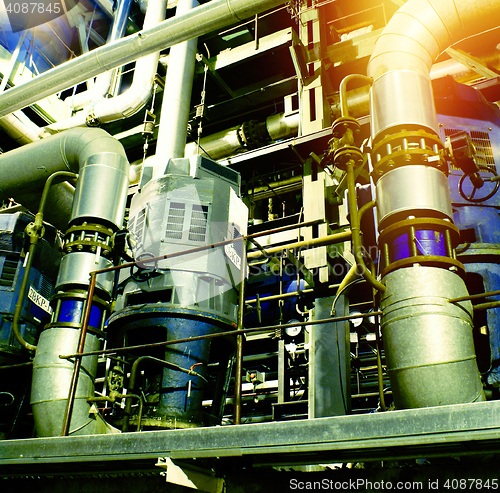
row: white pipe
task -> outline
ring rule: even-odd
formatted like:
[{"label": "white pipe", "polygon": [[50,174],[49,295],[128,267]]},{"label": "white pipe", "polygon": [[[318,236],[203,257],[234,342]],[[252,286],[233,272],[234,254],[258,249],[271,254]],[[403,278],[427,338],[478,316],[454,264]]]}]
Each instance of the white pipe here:
[{"label": "white pipe", "polygon": [[39,100],[89,79],[103,72],[120,66],[142,57],[195,37],[214,31],[253,16],[258,13],[281,5],[284,0],[213,0],[208,3],[197,7],[187,14],[166,20],[157,25],[121,39],[114,43],[107,44],[49,70],[32,80],[19,85],[0,95],[0,117],[25,107]]},{"label": "white pipe", "polygon": [[[41,188],[52,173],[65,170],[79,173],[72,211],[71,221],[89,221],[110,226],[115,230],[122,227],[127,197],[129,165],[122,145],[103,130],[86,128],[71,130],[0,155],[0,179],[3,193],[9,196],[17,191],[22,193]],[[60,359],[58,355],[75,350],[79,336],[77,330],[54,322],[53,327],[42,332],[33,363],[33,375],[31,400],[37,436],[52,436],[60,434],[74,362]],[[97,357],[84,357],[71,422],[71,434],[113,433],[118,431],[107,424],[86,400],[94,395],[94,380],[97,369]],[[60,269],[56,288],[60,291],[88,286],[89,271],[100,268],[94,253],[77,251],[66,254],[63,260],[66,269]],[[96,350],[100,344],[99,338],[93,334],[87,335],[85,350]],[[106,266],[113,265],[108,259]]]},{"label": "white pipe", "polygon": [[[191,96],[196,59],[197,37],[171,47],[170,52],[162,103],[156,149],[157,167],[155,167],[156,172],[162,175],[169,158],[183,158],[186,142]],[[182,16],[198,5],[197,0],[179,0],[176,11],[176,16]]]},{"label": "white pipe", "polygon": [[[90,104],[103,98],[109,93],[116,70],[111,70],[99,75],[91,88],[87,90],[69,97],[65,101],[75,110],[81,109]],[[114,14],[112,26],[108,38],[107,43],[111,43],[123,37],[127,28],[128,17],[133,0],[120,0],[118,7]]]},{"label": "white pipe", "polygon": [[[156,52],[137,60],[132,83],[128,90],[120,95],[109,99],[102,99],[95,104],[71,117],[65,120],[48,125],[45,129],[50,133],[63,131],[72,128],[89,124],[101,123],[101,124],[125,118],[131,116],[144,107],[151,95],[152,87],[158,64],[159,52]],[[150,0],[144,23],[144,29],[151,28],[161,22],[165,17],[167,0]]]},{"label": "white pipe", "polygon": [[[421,407],[471,402],[485,399],[474,351],[472,332],[471,305],[451,306],[445,299],[467,295],[465,283],[458,275],[444,268],[425,266],[413,266],[394,270],[385,275],[383,281],[386,288],[381,300],[382,315],[381,327],[394,400],[397,407]],[[465,38],[497,26],[500,12],[500,0],[410,0],[395,13],[376,42],[367,69],[367,75],[373,78],[370,94],[370,112],[372,138],[374,147],[385,138],[415,129],[440,136],[430,77],[431,66],[438,55],[455,43]],[[415,189],[416,178],[431,171],[440,178],[435,178],[427,185],[435,185],[436,193],[428,203],[431,210],[440,212],[436,204],[443,204],[451,207],[446,178],[439,170],[426,166],[428,162],[422,158],[415,166],[401,165],[383,175],[377,183],[377,199],[380,205],[385,195],[396,201],[398,207],[391,207],[391,214],[401,209],[401,204],[409,211],[415,207],[407,191]],[[426,200],[420,193],[417,209]],[[400,220],[394,215],[394,227]]]},{"label": "white pipe", "polygon": [[28,144],[35,141],[40,140],[40,135],[41,129],[34,123],[21,111],[17,111],[0,119],[0,127],[3,128],[9,137],[15,141],[20,145]]}]

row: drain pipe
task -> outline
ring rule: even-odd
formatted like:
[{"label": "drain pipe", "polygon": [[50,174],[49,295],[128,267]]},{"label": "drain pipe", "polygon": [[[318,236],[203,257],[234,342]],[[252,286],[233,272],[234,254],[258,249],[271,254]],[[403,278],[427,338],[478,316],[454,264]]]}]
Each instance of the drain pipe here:
[{"label": "drain pipe", "polygon": [[381,299],[383,340],[396,408],[411,408],[470,402],[485,399],[477,366],[472,335],[472,306],[467,301],[452,305],[446,301],[456,293],[465,296],[468,290],[458,273],[465,269],[455,258],[452,239],[458,239],[458,231],[454,224],[446,174],[447,167],[442,155],[443,145],[439,138],[437,119],[429,73],[433,62],[442,51],[463,38],[497,26],[500,1],[464,0],[410,0],[397,11],[376,42],[366,74],[374,80],[370,94],[373,178],[376,185],[379,238],[379,247],[383,256],[382,281],[387,288]]},{"label": "drain pipe", "polygon": [[[133,115],[143,108],[151,96],[152,88],[158,65],[159,51],[139,59],[136,63],[132,84],[127,91],[116,97],[101,100],[74,115],[68,119],[53,123],[43,128],[48,133],[54,133],[80,126],[93,126],[126,118]],[[158,25],[165,17],[167,0],[150,0],[144,22],[144,30]]]},{"label": "drain pipe", "polygon": [[[165,82],[156,150],[156,158],[158,162],[158,172],[162,175],[169,158],[183,158],[186,141],[193,81],[196,58],[197,38],[194,38],[174,46],[170,49],[170,53]],[[178,0],[175,17],[187,14],[199,4],[196,0]],[[163,167],[160,163],[164,163]]]},{"label": "drain pipe", "polygon": [[[51,322],[40,335],[33,364],[33,375],[31,400],[37,436],[56,436],[60,434],[72,375],[74,362],[60,359],[58,355],[74,352],[78,344],[81,320],[84,310],[85,290],[88,286],[90,272],[112,266],[112,234],[122,227],[127,197],[129,165],[123,148],[119,142],[101,129],[76,128],[0,155],[0,181],[12,174],[12,169],[16,169],[17,179],[11,178],[9,183],[16,182],[19,187],[28,186],[35,188],[45,181],[48,176],[57,171],[69,171],[79,173],[71,216],[70,226],[66,234],[63,247],[64,253],[55,287],[56,293],[51,301],[54,309]],[[90,434],[115,432],[86,400],[94,396],[94,380],[97,369],[97,355],[83,358],[69,434]],[[96,292],[84,352],[98,350],[103,336],[103,329],[113,284],[113,273],[97,276]]]},{"label": "drain pipe", "polygon": [[[65,101],[69,103],[71,108],[75,110],[81,109],[93,102],[97,101],[103,98],[109,93],[115,73],[115,69],[99,75],[91,89],[82,92],[69,97]],[[128,17],[133,0],[120,0],[117,9],[114,14],[112,26],[108,37],[107,44],[111,43],[123,37],[125,33],[128,21]]]}]

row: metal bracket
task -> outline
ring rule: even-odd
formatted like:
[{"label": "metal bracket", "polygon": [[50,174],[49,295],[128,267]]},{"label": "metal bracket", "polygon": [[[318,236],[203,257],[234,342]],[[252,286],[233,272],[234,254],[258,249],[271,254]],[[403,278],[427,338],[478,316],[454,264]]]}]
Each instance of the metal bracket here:
[{"label": "metal bracket", "polygon": [[160,474],[166,477],[166,482],[184,486],[192,489],[201,490],[211,493],[222,493],[224,490],[224,479],[215,477],[212,472],[205,469],[196,467],[191,465],[176,463],[168,457],[159,457],[158,461],[155,465],[164,469]]}]

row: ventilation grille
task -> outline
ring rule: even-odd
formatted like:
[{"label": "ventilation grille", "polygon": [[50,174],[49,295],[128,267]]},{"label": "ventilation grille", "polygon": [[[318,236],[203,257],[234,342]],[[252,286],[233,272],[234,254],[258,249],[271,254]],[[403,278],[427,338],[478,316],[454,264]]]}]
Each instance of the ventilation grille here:
[{"label": "ventilation grille", "polygon": [[[135,228],[134,232],[137,242],[136,247],[136,251],[140,251],[143,246],[143,239],[146,220],[146,208],[143,208],[138,214],[135,221]],[[134,222],[132,219],[132,224]]]},{"label": "ventilation grille", "polygon": [[0,286],[10,288],[13,286],[18,266],[18,261],[19,257],[16,255],[7,255],[4,260],[2,271],[0,275]]},{"label": "ventilation grille", "polygon": [[189,232],[189,240],[194,241],[205,242],[206,234],[207,230],[208,212],[208,206],[193,204],[192,209],[191,220]]},{"label": "ventilation grille", "polygon": [[237,253],[241,258],[243,255],[243,241],[238,239],[242,238],[242,236],[240,232],[239,232],[237,228],[233,228],[233,239],[238,241],[234,241],[234,248]]},{"label": "ventilation grille", "polygon": [[52,290],[52,283],[43,275],[41,275],[40,282],[38,289],[39,294],[48,299],[51,297],[53,291]]},{"label": "ventilation grille", "polygon": [[186,205],[184,203],[176,202],[171,202],[169,206],[169,210],[166,229],[165,237],[172,239],[182,239]]},{"label": "ventilation grille", "polygon": [[[469,134],[476,150],[476,160],[478,165],[485,167],[496,173],[495,163],[493,155],[493,151],[488,133],[480,131],[470,131]],[[462,131],[463,130],[450,128],[445,130],[445,136],[447,137]],[[459,171],[460,169],[450,163],[450,169]]]}]

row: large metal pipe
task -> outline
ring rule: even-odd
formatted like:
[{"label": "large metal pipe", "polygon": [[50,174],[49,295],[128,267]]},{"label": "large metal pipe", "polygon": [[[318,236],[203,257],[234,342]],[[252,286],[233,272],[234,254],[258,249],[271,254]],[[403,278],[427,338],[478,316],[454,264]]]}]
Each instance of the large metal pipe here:
[{"label": "large metal pipe", "polygon": [[101,73],[176,44],[244,20],[266,10],[271,9],[282,4],[284,0],[214,0],[196,8],[184,15],[166,20],[151,28],[142,30],[135,34],[119,40],[114,43],[97,48],[73,60],[67,62],[45,72],[33,80],[10,89],[0,96],[0,117],[27,106],[50,95],[84,81]]},{"label": "large metal pipe", "polygon": [[[368,65],[367,74],[374,79],[370,93],[371,130],[374,148],[388,142],[385,163],[376,155],[377,198],[379,202],[379,231],[389,226],[405,227],[405,220],[416,216],[429,218],[428,229],[434,232],[432,218],[447,216],[451,210],[446,179],[439,169],[429,168],[428,155],[434,155],[439,165],[438,145],[436,139],[439,134],[429,71],[436,57],[454,43],[471,35],[497,26],[500,1],[462,0],[409,0],[392,18],[378,39]],[[414,250],[405,260],[405,268],[395,268],[382,279],[387,288],[382,300],[382,331],[396,407],[420,407],[468,402],[485,399],[475,358],[472,334],[471,307],[465,304],[451,308],[444,298],[465,295],[467,291],[463,280],[455,273],[443,268],[419,265],[419,260],[411,262],[411,258],[419,255],[416,244]],[[413,189],[416,170],[419,177],[434,180],[432,194],[417,199],[404,191]],[[401,159],[392,153],[390,145],[399,139],[407,153]],[[414,147],[404,147],[415,136],[419,138],[421,153]],[[384,197],[399,193],[399,198],[386,202]],[[426,263],[426,254],[420,254],[419,259]],[[399,183],[398,187],[391,186],[395,178]]]},{"label": "large metal pipe", "polygon": [[[129,165],[123,148],[119,142],[101,129],[77,128],[0,155],[0,179],[3,193],[9,195],[17,190],[27,189],[34,190],[43,186],[48,176],[57,171],[70,171],[79,173],[70,223],[84,223],[89,221],[106,226],[115,230],[122,227],[127,197]],[[64,324],[58,325],[57,321],[40,335],[33,367],[33,379],[31,400],[37,434],[41,436],[51,436],[60,434],[74,363],[59,358],[59,354],[74,350],[78,342],[79,331]],[[88,397],[93,397],[97,357],[83,359],[71,425],[72,434],[88,434],[114,432],[87,402]],[[76,286],[83,288],[87,285],[90,271],[113,265],[110,261],[102,257],[97,261],[96,253],[77,251],[64,255],[57,282],[56,291],[63,292]],[[84,351],[98,349],[100,341],[96,334],[88,334]],[[109,290],[112,283],[112,272],[111,279],[101,277],[98,283],[101,291]]]},{"label": "large metal pipe", "polygon": [[[169,158],[183,158],[186,142],[192,89],[196,57],[197,37],[171,47],[170,52],[163,96],[156,150],[156,156],[160,177],[163,173]],[[198,5],[197,0],[179,0],[176,10],[176,17],[186,14]]]},{"label": "large metal pipe", "polygon": [[[111,87],[115,72],[116,71],[112,70],[99,75],[91,89],[74,95],[66,99],[73,109],[80,109],[93,102],[104,98],[108,93]],[[111,43],[123,37],[125,33],[128,21],[128,17],[133,0],[119,0],[117,9],[114,13],[112,25],[108,36],[107,43]]]},{"label": "large metal pipe", "polygon": [[[197,142],[191,142],[186,145],[185,150],[185,157],[189,157],[196,154],[202,154],[214,160],[218,160],[248,150],[246,144],[242,138],[242,125],[238,125],[230,128],[207,136],[200,139],[199,147]],[[269,116],[265,122],[267,134],[272,141],[276,141],[287,138],[297,136],[300,118],[299,113],[288,114],[282,113]]]},{"label": "large metal pipe", "polygon": [[[131,116],[144,107],[151,95],[154,78],[157,70],[159,55],[159,51],[139,59],[136,63],[132,84],[127,91],[113,98],[103,99],[83,110],[72,117],[62,121],[54,123],[45,127],[50,133],[63,131],[74,127],[97,123],[101,124],[125,118]],[[145,29],[158,25],[165,17],[167,0],[150,0],[144,22]]]},{"label": "large metal pipe", "polygon": [[414,124],[438,134],[437,121],[429,72],[436,57],[453,44],[470,36],[498,26],[498,13],[500,2],[493,0],[486,2],[482,0],[409,0],[393,16],[375,44],[367,69],[367,75],[373,78],[371,105],[372,136],[375,138],[392,128],[402,125]]}]

